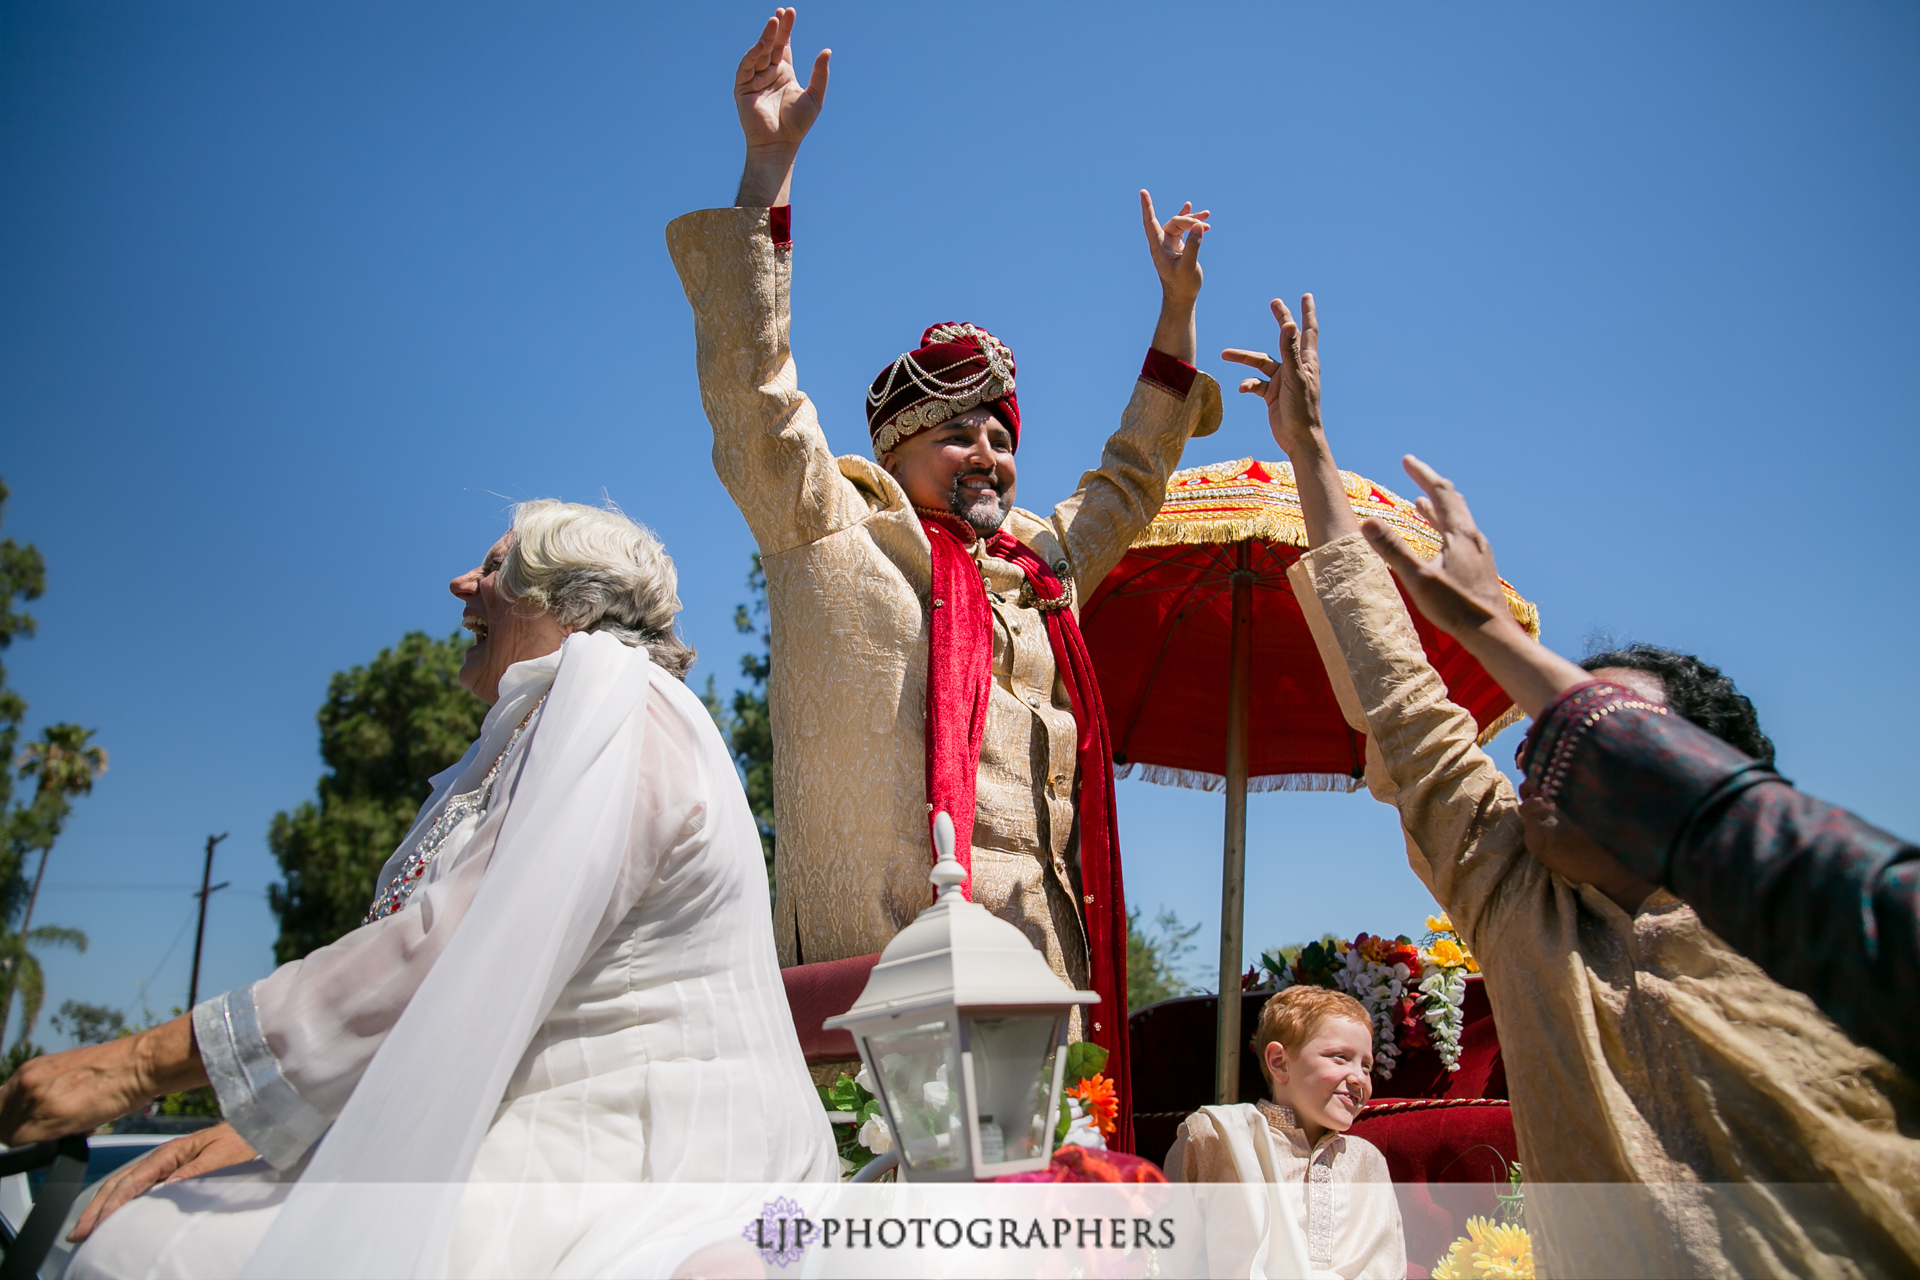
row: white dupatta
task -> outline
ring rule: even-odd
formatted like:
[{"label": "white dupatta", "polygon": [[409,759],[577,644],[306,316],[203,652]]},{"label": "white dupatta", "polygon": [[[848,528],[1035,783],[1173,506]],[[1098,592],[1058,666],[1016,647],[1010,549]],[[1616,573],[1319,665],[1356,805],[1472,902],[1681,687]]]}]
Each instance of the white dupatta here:
[{"label": "white dupatta", "polygon": [[[568,980],[605,938],[607,910],[626,863],[651,681],[669,679],[644,652],[603,634],[575,633],[561,647],[559,669],[515,779],[500,778],[509,805],[486,874],[454,936],[392,1029],[242,1273],[251,1277],[429,1277],[444,1274],[452,1228],[476,1156],[516,1066]],[[480,761],[482,744],[445,775],[423,822]]]}]

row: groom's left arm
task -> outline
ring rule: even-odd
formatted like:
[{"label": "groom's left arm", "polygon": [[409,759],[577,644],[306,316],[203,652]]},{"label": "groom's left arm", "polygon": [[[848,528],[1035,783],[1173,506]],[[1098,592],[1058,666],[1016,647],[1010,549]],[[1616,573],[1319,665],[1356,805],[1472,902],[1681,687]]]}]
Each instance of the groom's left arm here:
[{"label": "groom's left arm", "polygon": [[1055,508],[1053,528],[1066,550],[1079,599],[1085,601],[1128,550],[1133,540],[1160,510],[1168,477],[1178,464],[1187,438],[1217,430],[1222,412],[1218,383],[1197,369],[1196,305],[1202,282],[1198,248],[1208,228],[1207,211],[1193,212],[1189,203],[1163,225],[1156,217],[1149,193],[1141,191],[1143,227],[1162,290],[1162,302],[1151,345],[1117,432],[1106,443],[1099,468],[1084,474],[1074,494]]}]

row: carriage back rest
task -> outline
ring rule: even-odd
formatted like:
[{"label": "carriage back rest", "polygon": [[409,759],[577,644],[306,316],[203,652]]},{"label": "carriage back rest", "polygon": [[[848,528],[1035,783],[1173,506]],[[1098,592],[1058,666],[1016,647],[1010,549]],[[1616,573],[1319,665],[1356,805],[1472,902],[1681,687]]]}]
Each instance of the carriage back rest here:
[{"label": "carriage back rest", "polygon": [[790,967],[782,970],[788,1003],[804,1056],[810,1066],[858,1059],[859,1053],[851,1033],[844,1029],[824,1030],[821,1024],[828,1018],[846,1012],[857,1001],[880,954],[875,954]]}]

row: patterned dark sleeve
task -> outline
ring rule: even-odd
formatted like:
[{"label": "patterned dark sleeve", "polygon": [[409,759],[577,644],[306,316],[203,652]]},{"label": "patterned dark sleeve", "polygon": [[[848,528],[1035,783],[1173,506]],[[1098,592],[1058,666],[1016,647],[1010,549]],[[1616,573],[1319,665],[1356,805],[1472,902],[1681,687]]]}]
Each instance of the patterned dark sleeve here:
[{"label": "patterned dark sleeve", "polygon": [[1912,1074],[1920,1074],[1920,848],[1867,824],[1851,813],[1802,794],[1771,770],[1697,727],[1621,686],[1595,681],[1567,692],[1536,722],[1520,755],[1531,793],[1541,795],[1634,873],[1667,887],[1690,904],[1710,928],[1782,984],[1804,993],[1860,1043],[1876,1048]]}]

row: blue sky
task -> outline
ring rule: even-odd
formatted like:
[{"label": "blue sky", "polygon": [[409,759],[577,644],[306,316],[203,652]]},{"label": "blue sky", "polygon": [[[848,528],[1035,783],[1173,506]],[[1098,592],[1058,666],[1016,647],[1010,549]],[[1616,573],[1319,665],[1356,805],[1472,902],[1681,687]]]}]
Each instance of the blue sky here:
[{"label": "blue sky", "polygon": [[[873,372],[935,319],[973,318],[1009,341],[1021,360],[1023,506],[1050,506],[1095,458],[1127,397],[1158,304],[1133,192],[1210,206],[1201,367],[1226,380],[1220,347],[1271,343],[1266,299],[1313,289],[1321,305],[1327,420],[1342,464],[1406,493],[1397,458],[1414,449],[1457,479],[1556,648],[1577,655],[1593,634],[1665,642],[1720,662],[1756,700],[1788,775],[1899,833],[1920,833],[1911,648],[1919,616],[1908,505],[1916,459],[1920,11],[1899,5],[973,6],[804,5],[798,42],[836,50],[831,94],[795,183],[795,351],[836,449],[864,451],[860,395]],[[313,792],[325,682],[415,627],[445,634],[459,614],[443,585],[498,536],[511,498],[613,499],[658,530],[681,566],[685,632],[725,688],[733,679],[750,536],[710,471],[686,306],[662,245],[670,217],[730,200],[740,158],[730,71],[767,10],[755,5],[60,5],[0,4],[0,472],[14,490],[4,532],[40,545],[50,570],[38,635],[4,657],[35,718],[96,726],[113,764],[55,852],[38,918],[89,932],[88,953],[48,955],[50,1005],[74,997],[163,1014],[184,1000],[201,842],[224,829],[202,990],[241,985],[271,968],[269,819]],[[1431,903],[1406,867],[1393,815],[1364,796],[1273,794],[1251,802],[1248,949],[1334,932],[1415,930]],[[1123,782],[1120,791],[1129,898],[1200,923],[1200,970],[1217,946],[1220,797]],[[1188,464],[1277,453],[1254,402],[1230,400],[1225,428],[1188,449]]]}]

